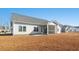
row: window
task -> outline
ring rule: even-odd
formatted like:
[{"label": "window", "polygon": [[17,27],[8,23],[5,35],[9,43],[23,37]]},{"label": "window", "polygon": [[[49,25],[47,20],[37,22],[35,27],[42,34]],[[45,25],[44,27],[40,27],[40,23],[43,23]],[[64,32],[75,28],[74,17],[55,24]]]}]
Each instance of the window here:
[{"label": "window", "polygon": [[37,32],[38,32],[38,27],[34,27],[34,31]]},{"label": "window", "polygon": [[26,32],[26,26],[19,26],[19,32]]},{"label": "window", "polygon": [[19,26],[19,32],[22,32],[22,26]]},{"label": "window", "polygon": [[26,26],[23,26],[23,31],[26,32]]}]

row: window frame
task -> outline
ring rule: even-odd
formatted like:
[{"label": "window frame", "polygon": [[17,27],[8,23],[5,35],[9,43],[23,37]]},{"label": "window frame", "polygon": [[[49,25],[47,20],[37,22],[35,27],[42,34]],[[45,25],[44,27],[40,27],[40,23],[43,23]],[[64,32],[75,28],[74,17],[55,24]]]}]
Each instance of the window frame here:
[{"label": "window frame", "polygon": [[19,26],[18,29],[19,27],[18,32],[26,32],[26,26]]},{"label": "window frame", "polygon": [[23,32],[26,32],[26,26],[23,26]]},{"label": "window frame", "polygon": [[22,32],[22,26],[19,26],[19,30],[17,31]]},{"label": "window frame", "polygon": [[39,30],[39,28],[38,27],[34,27],[34,32],[38,32]]}]

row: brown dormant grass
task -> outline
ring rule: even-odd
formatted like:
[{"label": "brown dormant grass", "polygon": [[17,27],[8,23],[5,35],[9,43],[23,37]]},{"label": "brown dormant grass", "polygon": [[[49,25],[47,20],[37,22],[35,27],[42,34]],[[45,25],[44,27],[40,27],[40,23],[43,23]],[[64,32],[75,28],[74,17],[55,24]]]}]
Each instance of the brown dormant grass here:
[{"label": "brown dormant grass", "polygon": [[0,50],[7,51],[70,51],[74,50],[72,51],[79,50],[79,33],[63,33],[61,34],[49,35],[35,36],[26,35],[18,36],[0,36]]}]

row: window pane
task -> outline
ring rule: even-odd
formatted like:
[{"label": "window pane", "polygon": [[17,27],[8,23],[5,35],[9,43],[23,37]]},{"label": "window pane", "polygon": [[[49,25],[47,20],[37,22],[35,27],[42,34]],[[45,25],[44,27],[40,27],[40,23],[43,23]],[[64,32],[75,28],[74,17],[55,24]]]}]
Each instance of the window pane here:
[{"label": "window pane", "polygon": [[34,27],[34,31],[36,31],[36,27]]},{"label": "window pane", "polygon": [[37,32],[38,32],[38,27],[34,27],[34,31]]},{"label": "window pane", "polygon": [[19,26],[19,32],[22,32],[22,26]]},{"label": "window pane", "polygon": [[23,30],[25,33],[26,29],[26,26],[23,26]]}]

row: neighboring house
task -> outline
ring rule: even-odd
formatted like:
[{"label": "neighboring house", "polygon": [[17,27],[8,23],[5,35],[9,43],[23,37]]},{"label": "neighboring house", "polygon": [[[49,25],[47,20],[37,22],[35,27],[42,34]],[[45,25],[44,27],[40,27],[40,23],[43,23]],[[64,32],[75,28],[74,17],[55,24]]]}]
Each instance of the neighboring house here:
[{"label": "neighboring house", "polygon": [[74,29],[72,26],[68,25],[64,25],[63,30],[64,28],[64,32],[73,32],[73,28]]},{"label": "neighboring house", "polygon": [[60,29],[59,25],[54,23],[47,20],[37,18],[28,16],[21,15],[19,14],[13,13],[12,16],[11,27],[11,31],[13,35],[27,34],[49,34],[60,33],[61,32]]},{"label": "neighboring house", "polygon": [[65,28],[65,32],[73,32],[73,27],[72,26],[68,26]]},{"label": "neighboring house", "polygon": [[75,26],[75,31],[78,32],[79,32],[79,26]]},{"label": "neighboring house", "polygon": [[11,34],[11,31],[10,26],[5,26],[5,33],[7,34]]},{"label": "neighboring house", "polygon": [[62,30],[60,31],[65,32],[66,32],[66,27],[68,26],[64,25],[62,26]]},{"label": "neighboring house", "polygon": [[5,33],[5,27],[4,26],[0,26],[0,34]]},{"label": "neighboring house", "polygon": [[79,27],[75,26],[64,25],[64,32],[79,32]]}]

